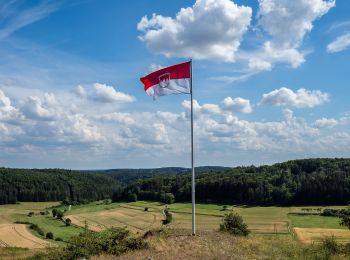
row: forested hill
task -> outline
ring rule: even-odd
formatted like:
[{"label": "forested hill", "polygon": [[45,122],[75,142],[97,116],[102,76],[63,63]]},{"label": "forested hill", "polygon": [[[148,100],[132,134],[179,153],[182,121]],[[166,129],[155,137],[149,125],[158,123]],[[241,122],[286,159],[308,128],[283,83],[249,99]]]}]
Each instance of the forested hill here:
[{"label": "forested hill", "polygon": [[[103,173],[107,174],[112,177],[116,180],[126,184],[129,184],[137,180],[141,179],[145,179],[157,176],[172,176],[174,175],[190,173],[191,170],[189,168],[175,167],[163,167],[165,168],[143,169],[114,169],[95,171],[93,172]],[[199,167],[196,167],[196,173],[206,173],[214,171],[223,171],[231,168],[227,167],[215,166],[203,166]]]},{"label": "forested hill", "polygon": [[115,191],[120,189],[120,185],[112,178],[106,175],[91,173],[86,173],[79,171],[75,171],[56,169],[18,169],[0,168],[0,204],[16,203],[18,201],[57,201],[68,200],[72,202],[80,202],[91,201],[110,198]]},{"label": "forested hill", "polygon": [[[213,170],[206,172],[198,173],[196,180],[196,199],[199,201],[260,205],[270,205],[277,204],[281,205],[300,204],[350,204],[350,159],[306,159],[304,160],[296,160],[275,164],[271,166],[260,166],[238,167],[222,170]],[[128,200],[155,200],[166,201],[175,196],[175,201],[191,201],[191,174],[187,173],[174,175],[160,175],[145,179],[140,179],[130,184],[121,191],[114,193],[113,201]]]}]

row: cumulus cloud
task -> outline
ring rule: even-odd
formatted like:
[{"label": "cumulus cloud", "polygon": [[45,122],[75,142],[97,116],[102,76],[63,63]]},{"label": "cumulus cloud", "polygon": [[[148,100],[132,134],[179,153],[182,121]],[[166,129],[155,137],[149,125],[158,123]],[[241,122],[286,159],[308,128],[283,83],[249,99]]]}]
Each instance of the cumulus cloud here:
[{"label": "cumulus cloud", "polygon": [[109,103],[116,102],[125,103],[134,102],[135,98],[134,97],[121,92],[116,91],[112,86],[109,86],[105,84],[95,83],[94,86],[95,93],[94,99],[97,101],[104,103]]},{"label": "cumulus cloud", "polygon": [[273,42],[274,45],[283,48],[281,49],[295,48],[299,47],[306,33],[310,32],[312,30],[314,21],[322,16],[335,6],[335,0],[296,0],[292,1],[286,0],[259,0],[259,7],[258,16],[259,24],[263,30],[272,36]]},{"label": "cumulus cloud", "polygon": [[233,99],[230,97],[228,97],[224,99],[222,103],[223,103],[223,107],[225,110],[229,110],[234,112],[245,113],[250,113],[252,112],[252,108],[249,100],[238,97]]},{"label": "cumulus cloud", "polygon": [[284,62],[288,63],[294,68],[300,66],[305,60],[305,54],[300,51],[299,49],[306,34],[312,30],[314,21],[326,14],[329,10],[335,6],[335,0],[296,0],[292,1],[288,0],[259,0],[259,6],[257,18],[258,20],[258,28],[260,28],[270,36],[264,43],[261,51],[256,54],[263,60],[265,61],[265,70],[270,69],[267,63]]},{"label": "cumulus cloud", "polygon": [[87,95],[87,91],[82,85],[79,85],[75,88],[74,92],[77,96],[82,97],[86,97]]},{"label": "cumulus cloud", "polygon": [[272,69],[272,65],[271,63],[261,59],[257,58],[250,58],[249,61],[248,66],[250,70],[257,71],[268,71]]},{"label": "cumulus cloud", "polygon": [[[92,99],[78,99],[72,92],[64,94],[60,93],[50,94],[41,93],[37,96],[25,98],[23,102],[8,97],[1,91],[0,111],[5,107],[15,111],[20,115],[15,123],[0,119],[1,158],[6,154],[26,157],[35,155],[34,161],[40,166],[39,154],[56,162],[58,154],[61,160],[69,161],[73,167],[79,158],[97,163],[108,161],[114,163],[116,157],[123,167],[148,166],[152,167],[167,164],[182,165],[187,161],[190,137],[190,121],[188,117],[190,101],[183,101],[183,111],[173,112],[166,111],[144,112],[121,112],[114,106],[104,106],[96,110]],[[349,154],[350,135],[345,133],[343,129],[349,120],[345,113],[340,119],[324,118],[311,122],[296,116],[289,107],[282,110],[283,116],[282,120],[243,120],[237,112],[247,113],[252,109],[249,100],[241,98],[226,98],[222,103],[202,104],[194,100],[195,119],[194,123],[196,154],[199,164],[210,163],[241,163],[248,155],[255,155],[250,163],[255,163],[264,158],[275,160],[290,159],[295,153],[298,157],[307,156],[311,153],[315,156],[327,155],[332,156]],[[30,105],[32,115],[23,109],[25,105]],[[74,110],[69,107],[78,100]],[[233,162],[232,152],[238,160]],[[332,127],[332,132],[329,131],[328,127]],[[313,91],[306,91],[309,95]],[[133,160],[127,161],[131,156]]]},{"label": "cumulus cloud", "polygon": [[247,30],[251,20],[252,10],[250,7],[240,6],[229,0],[197,0],[193,7],[183,8],[177,13],[175,18],[153,14],[151,18],[144,16],[138,24],[137,28],[144,33],[140,38],[154,52],[163,54],[169,57],[192,57],[198,59],[208,59],[229,62],[235,61],[235,54],[239,47],[242,37]]},{"label": "cumulus cloud", "polygon": [[55,116],[55,115],[54,111],[47,106],[45,107],[40,98],[35,96],[30,96],[32,97],[27,98],[21,108],[21,112],[28,118],[30,119],[41,120],[54,120]]},{"label": "cumulus cloud", "polygon": [[331,128],[337,125],[338,124],[338,120],[337,120],[333,118],[322,118],[320,119],[319,119],[314,122],[314,126],[318,128]]},{"label": "cumulus cloud", "polygon": [[327,51],[330,53],[334,53],[343,51],[347,49],[350,45],[350,33],[345,33],[334,40],[334,41],[327,45]]},{"label": "cumulus cloud", "polygon": [[277,106],[281,106],[301,108],[310,108],[321,105],[329,101],[329,94],[321,92],[320,90],[307,90],[303,88],[300,89],[295,92],[289,88],[283,87],[282,88],[274,90],[268,93],[264,94],[262,99],[260,103],[267,104]]}]

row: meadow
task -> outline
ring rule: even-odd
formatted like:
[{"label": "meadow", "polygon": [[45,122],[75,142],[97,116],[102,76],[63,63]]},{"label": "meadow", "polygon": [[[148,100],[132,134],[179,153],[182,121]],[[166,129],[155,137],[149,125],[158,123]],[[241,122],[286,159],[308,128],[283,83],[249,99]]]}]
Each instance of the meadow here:
[{"label": "meadow", "polygon": [[[83,232],[85,228],[96,231],[100,231],[109,227],[126,227],[136,234],[142,234],[149,230],[162,228],[163,212],[165,207],[164,203],[140,201],[127,203],[114,203],[100,201],[87,204],[74,206],[63,206],[56,202],[34,203],[32,202],[0,206],[0,228],[6,228],[7,232],[0,232],[0,243],[2,247],[0,254],[9,251],[12,246],[36,249],[61,246],[73,236]],[[234,211],[241,215],[251,231],[251,237],[267,239],[278,237],[297,243],[303,242],[308,243],[317,242],[327,236],[334,236],[338,241],[343,243],[350,242],[350,231],[339,225],[339,219],[335,217],[325,217],[318,215],[305,214],[305,207],[278,207],[274,206],[268,207],[255,207],[236,205],[203,204],[199,203],[196,206],[196,226],[199,233],[207,234],[217,231],[224,215],[229,212]],[[191,233],[191,203],[175,203],[168,206],[173,215],[173,222],[167,225],[167,229],[180,230],[184,233]],[[37,224],[45,233],[52,232],[55,238],[59,238],[64,241],[58,241],[47,239],[31,229],[25,228],[24,224],[16,224],[16,222]],[[72,226],[66,226],[62,221],[52,217],[51,211],[53,207],[66,212],[64,217],[72,219]],[[43,215],[39,212],[49,211],[49,215]],[[327,207],[308,207],[320,210]],[[328,208],[344,208],[344,206],[333,206]],[[29,212],[34,212],[34,216],[29,216]]]}]

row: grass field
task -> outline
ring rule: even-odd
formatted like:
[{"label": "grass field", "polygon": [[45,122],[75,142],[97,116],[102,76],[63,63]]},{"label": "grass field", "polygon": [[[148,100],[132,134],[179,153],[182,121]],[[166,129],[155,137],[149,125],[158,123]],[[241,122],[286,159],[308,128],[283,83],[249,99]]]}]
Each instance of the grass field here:
[{"label": "grass field", "polygon": [[[0,205],[0,225],[10,230],[15,221],[29,222],[36,224],[46,232],[51,232],[56,236],[66,241],[71,237],[80,233],[86,224],[90,230],[99,231],[109,227],[126,227],[136,233],[143,233],[148,230],[162,227],[163,211],[165,206],[160,203],[139,201],[130,203],[112,203],[94,202],[84,205],[72,206],[70,211],[66,206],[58,206],[62,210],[66,210],[65,216],[71,218],[73,225],[67,228],[62,221],[56,219],[50,215],[41,215],[40,211],[59,205],[57,202],[43,203],[22,203],[14,205]],[[196,227],[199,232],[210,232],[218,230],[224,215],[232,210],[242,216],[254,236],[261,236],[268,237],[276,235],[288,236],[293,240],[293,228],[296,228],[297,238],[304,242],[316,241],[327,235],[336,234],[340,242],[350,242],[350,238],[345,227],[339,225],[339,219],[334,217],[324,217],[317,215],[297,215],[306,211],[303,207],[253,207],[228,205],[225,211],[223,205],[211,204],[196,204]],[[170,205],[170,210],[173,215],[173,221],[168,227],[190,232],[191,226],[191,203],[175,203]],[[25,230],[21,227],[22,233],[26,234],[28,240],[41,239],[43,245],[49,241],[31,229]],[[18,244],[5,242],[1,246],[18,246]],[[50,240],[49,242],[58,245],[63,243]],[[34,216],[28,217],[28,212],[34,212]],[[0,238],[5,236],[0,231]],[[330,208],[344,208],[343,206],[335,207]]]}]

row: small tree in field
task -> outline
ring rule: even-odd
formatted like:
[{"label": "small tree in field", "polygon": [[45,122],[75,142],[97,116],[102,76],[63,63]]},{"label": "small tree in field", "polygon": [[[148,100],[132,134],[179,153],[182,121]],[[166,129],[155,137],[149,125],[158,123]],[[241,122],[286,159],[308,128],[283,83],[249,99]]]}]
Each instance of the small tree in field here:
[{"label": "small tree in field", "polygon": [[71,224],[71,219],[69,218],[68,217],[65,221],[66,226],[70,226]]},{"label": "small tree in field", "polygon": [[52,232],[48,232],[46,235],[46,238],[51,239],[55,238],[54,237],[54,236]]},{"label": "small tree in field", "polygon": [[340,217],[341,219],[341,220],[340,224],[344,226],[347,226],[350,231],[350,215],[344,215]]},{"label": "small tree in field", "polygon": [[175,196],[171,193],[165,193],[164,198],[164,203],[169,204],[171,204],[175,202]]},{"label": "small tree in field", "polygon": [[56,215],[57,219],[62,219],[64,215],[62,211],[58,210],[57,211]]},{"label": "small tree in field", "polygon": [[242,217],[236,213],[231,212],[231,213],[225,215],[223,219],[223,223],[221,224],[220,225],[220,230],[228,232],[234,235],[238,235],[247,236],[250,232],[250,230],[248,230],[247,226],[243,221]]},{"label": "small tree in field", "polygon": [[52,212],[52,216],[55,217],[56,217],[57,213],[57,209],[53,209]]}]

